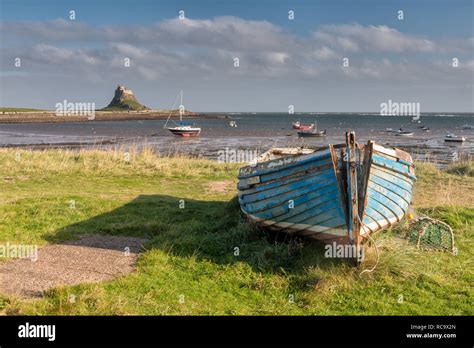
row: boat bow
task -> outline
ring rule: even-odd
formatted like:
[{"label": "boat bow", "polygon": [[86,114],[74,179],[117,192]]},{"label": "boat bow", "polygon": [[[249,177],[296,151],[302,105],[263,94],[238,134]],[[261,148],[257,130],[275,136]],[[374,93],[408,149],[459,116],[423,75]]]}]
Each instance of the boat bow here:
[{"label": "boat bow", "polygon": [[316,149],[286,148],[272,149],[261,155],[255,164],[241,168],[238,177],[239,202],[242,210],[249,219],[266,228],[306,236],[327,242],[337,240],[357,245],[369,234],[388,227],[401,220],[407,211],[412,199],[413,185],[416,179],[413,162],[409,154],[398,149],[385,148],[370,141],[365,145],[356,144],[354,132],[347,132],[345,144],[331,145]]}]

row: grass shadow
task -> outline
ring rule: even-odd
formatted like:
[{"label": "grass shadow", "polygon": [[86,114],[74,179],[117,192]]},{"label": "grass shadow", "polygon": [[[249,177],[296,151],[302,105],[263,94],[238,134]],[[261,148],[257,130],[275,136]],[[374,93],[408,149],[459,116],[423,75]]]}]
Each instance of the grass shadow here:
[{"label": "grass shadow", "polygon": [[274,233],[260,230],[249,224],[240,213],[237,196],[228,202],[217,201],[183,200],[176,197],[161,195],[140,195],[128,203],[111,211],[60,229],[52,236],[47,238],[49,242],[74,239],[81,235],[94,234],[143,237],[147,239],[146,249],[158,248],[168,253],[181,256],[193,256],[199,259],[205,259],[219,264],[241,262],[247,262],[255,270],[263,272],[299,272],[310,266],[317,266],[323,268],[332,267],[344,261],[339,259],[329,259],[324,257],[324,246],[315,241],[305,240],[282,233]]}]

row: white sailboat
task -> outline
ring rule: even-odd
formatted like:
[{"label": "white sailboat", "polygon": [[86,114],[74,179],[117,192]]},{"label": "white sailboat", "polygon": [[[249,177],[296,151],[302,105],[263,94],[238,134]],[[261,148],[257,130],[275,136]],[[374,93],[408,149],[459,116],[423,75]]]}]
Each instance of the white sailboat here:
[{"label": "white sailboat", "polygon": [[183,92],[181,89],[180,94],[180,102],[179,111],[180,121],[175,123],[175,127],[167,127],[168,122],[171,116],[171,112],[164,126],[167,129],[173,134],[177,136],[186,137],[195,137],[200,135],[201,128],[197,127],[192,127],[195,125],[191,122],[186,122],[182,120],[182,116],[184,115],[185,109],[183,105]]}]

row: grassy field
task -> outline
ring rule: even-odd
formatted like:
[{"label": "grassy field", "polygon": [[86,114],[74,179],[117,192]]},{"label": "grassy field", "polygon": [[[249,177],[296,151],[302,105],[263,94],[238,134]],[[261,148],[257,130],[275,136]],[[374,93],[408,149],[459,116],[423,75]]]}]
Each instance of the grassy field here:
[{"label": "grassy field", "polygon": [[7,107],[0,107],[0,112],[36,112],[47,111],[45,110],[29,108],[25,108]]},{"label": "grassy field", "polygon": [[[275,236],[253,230],[240,215],[235,190],[238,165],[218,163],[202,159],[161,158],[148,151],[136,153],[90,151],[72,152],[61,150],[33,151],[10,149],[0,149],[0,178],[2,185],[0,196],[0,242],[39,244],[54,243],[92,233],[148,237],[147,249],[139,258],[136,272],[108,282],[52,289],[42,299],[24,300],[0,294],[0,313],[7,314],[110,315],[114,314],[205,315],[230,314],[269,315],[449,315],[474,314],[473,291],[474,188],[473,163],[466,163],[441,171],[426,163],[418,164],[415,203],[417,211],[445,221],[454,228],[458,255],[440,252],[419,251],[398,236],[403,226],[374,235],[380,257],[375,272],[360,274],[363,269],[372,267],[376,261],[376,250],[374,246],[368,248],[365,262],[357,268],[340,260],[324,258],[324,247],[316,243],[294,239],[276,240]],[[234,247],[240,248],[240,256],[234,256]],[[68,299],[72,293],[77,300],[72,304]],[[180,200],[184,200],[184,209],[180,209]]]}]

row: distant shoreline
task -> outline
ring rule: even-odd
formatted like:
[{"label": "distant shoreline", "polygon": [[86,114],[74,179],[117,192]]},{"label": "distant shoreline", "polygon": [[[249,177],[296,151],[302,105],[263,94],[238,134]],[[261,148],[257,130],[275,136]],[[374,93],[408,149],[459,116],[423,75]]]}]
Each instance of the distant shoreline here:
[{"label": "distant shoreline", "polygon": [[[146,111],[96,111],[94,119],[90,119],[86,116],[56,116],[55,111],[24,111],[0,112],[0,123],[55,123],[73,122],[106,121],[153,120],[166,120],[172,112],[172,117],[176,115],[176,111],[172,110],[148,110]],[[182,116],[186,119],[199,118],[217,118],[220,116],[203,113],[187,112],[189,113]]]}]

